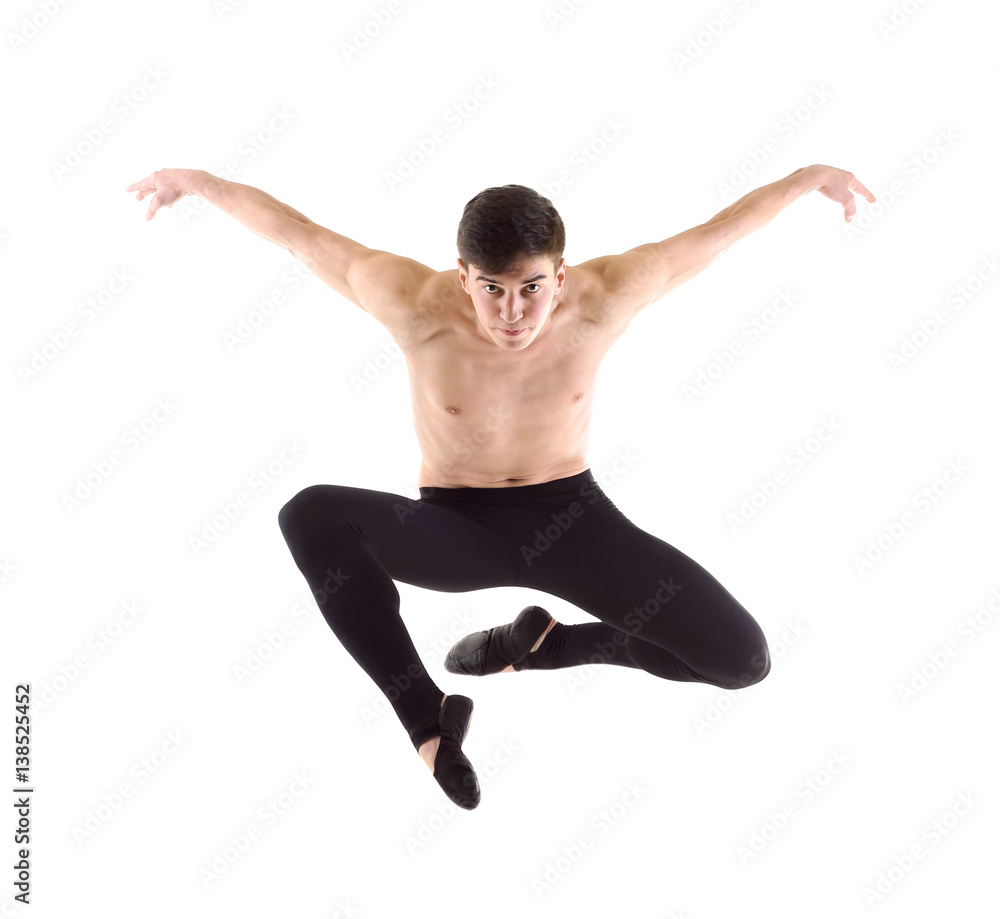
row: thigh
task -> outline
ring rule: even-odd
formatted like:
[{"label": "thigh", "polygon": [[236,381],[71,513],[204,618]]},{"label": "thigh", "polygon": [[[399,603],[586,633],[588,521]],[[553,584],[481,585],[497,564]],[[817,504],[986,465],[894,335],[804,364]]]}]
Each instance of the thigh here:
[{"label": "thigh", "polygon": [[512,584],[514,554],[510,542],[471,515],[458,512],[453,508],[393,493],[349,486],[315,485],[303,490],[289,502],[289,507],[298,507],[298,520],[305,520],[313,539],[358,539],[364,544],[392,579],[439,591],[464,591]]},{"label": "thigh", "polygon": [[649,642],[674,653],[693,666],[718,666],[729,653],[734,657],[733,666],[745,666],[746,648],[759,648],[765,642],[759,625],[729,591],[699,563],[670,544],[636,526],[609,502],[584,511],[532,564],[526,583],[565,599],[604,622],[644,642]]}]

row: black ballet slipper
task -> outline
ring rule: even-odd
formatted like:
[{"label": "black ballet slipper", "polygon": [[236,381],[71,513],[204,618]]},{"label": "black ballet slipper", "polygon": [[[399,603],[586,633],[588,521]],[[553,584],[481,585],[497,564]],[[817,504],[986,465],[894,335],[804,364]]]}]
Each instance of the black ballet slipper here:
[{"label": "black ballet slipper", "polygon": [[468,635],[457,642],[445,656],[444,667],[448,672],[479,676],[501,672],[508,666],[513,666],[515,671],[523,669],[532,647],[553,619],[547,611],[537,606],[527,606],[512,623]]},{"label": "black ballet slipper", "polygon": [[470,698],[460,695],[447,695],[439,712],[440,740],[434,763],[433,776],[450,800],[464,809],[471,810],[477,807],[480,802],[480,789],[477,777],[471,763],[462,751],[461,746],[467,734],[474,704]]}]

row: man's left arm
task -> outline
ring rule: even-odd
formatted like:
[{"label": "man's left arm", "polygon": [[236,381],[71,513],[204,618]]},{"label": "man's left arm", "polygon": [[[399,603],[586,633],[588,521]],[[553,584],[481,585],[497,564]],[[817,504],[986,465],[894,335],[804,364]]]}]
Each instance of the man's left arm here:
[{"label": "man's left arm", "polygon": [[640,310],[699,273],[737,242],[770,222],[781,211],[807,192],[814,190],[843,205],[845,221],[850,221],[856,211],[854,193],[861,193],[872,203],[876,198],[850,173],[830,166],[815,165],[800,168],[785,178],[751,191],[704,223],[662,241],[643,245],[618,255],[596,258],[577,267],[598,274],[605,295],[604,310],[628,321]]}]

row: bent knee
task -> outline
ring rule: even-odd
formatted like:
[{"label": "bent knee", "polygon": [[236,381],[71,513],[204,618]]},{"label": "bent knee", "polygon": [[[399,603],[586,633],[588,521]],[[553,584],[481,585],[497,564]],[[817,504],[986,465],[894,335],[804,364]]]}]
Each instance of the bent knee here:
[{"label": "bent knee", "polygon": [[303,488],[290,499],[278,511],[278,524],[283,534],[287,535],[300,529],[311,521],[315,520],[318,510],[323,504],[329,493],[329,486],[321,484],[315,484]]},{"label": "bent knee", "polygon": [[742,668],[737,675],[719,683],[722,688],[734,690],[743,688],[760,682],[770,673],[771,661],[769,649],[765,641],[760,646],[749,660],[749,665]]}]

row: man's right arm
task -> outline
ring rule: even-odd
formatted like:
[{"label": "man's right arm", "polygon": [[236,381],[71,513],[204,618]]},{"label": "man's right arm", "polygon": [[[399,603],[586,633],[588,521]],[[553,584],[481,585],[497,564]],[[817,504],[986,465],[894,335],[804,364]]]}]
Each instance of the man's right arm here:
[{"label": "man's right arm", "polygon": [[413,317],[419,292],[436,272],[414,260],[370,248],[315,223],[296,210],[258,188],[218,178],[203,170],[165,169],[127,187],[126,191],[137,191],[137,200],[155,192],[145,219],[151,219],[160,207],[171,206],[184,195],[197,194],[231,216],[256,234],[277,244],[302,261],[310,271],[343,296],[370,314],[391,332],[414,328]]}]

